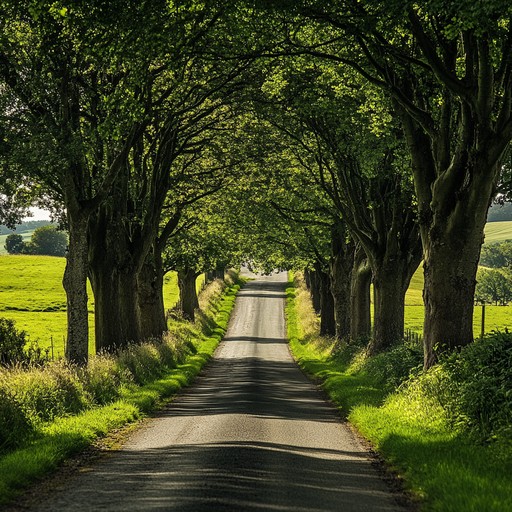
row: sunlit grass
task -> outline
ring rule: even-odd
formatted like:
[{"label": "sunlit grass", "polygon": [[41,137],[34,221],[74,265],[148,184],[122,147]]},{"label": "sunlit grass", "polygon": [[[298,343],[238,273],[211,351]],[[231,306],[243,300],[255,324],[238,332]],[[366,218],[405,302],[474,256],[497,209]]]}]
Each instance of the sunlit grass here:
[{"label": "sunlit grass", "polygon": [[491,222],[486,224],[484,232],[485,234],[485,243],[495,242],[499,241],[508,240],[512,240],[512,221],[500,221],[498,222]]},{"label": "sunlit grass", "polygon": [[373,445],[404,482],[405,486],[421,504],[421,511],[479,512],[500,512],[512,509],[512,456],[510,448],[472,443],[462,431],[449,424],[438,402],[422,395],[405,394],[401,391],[385,391],[389,388],[379,375],[386,375],[386,354],[374,360],[373,367],[364,361],[363,348],[346,346],[340,355],[331,358],[327,342],[311,332],[306,340],[304,325],[311,325],[311,319],[304,318],[308,308],[299,303],[310,298],[300,289],[288,287],[287,313],[288,329],[292,352],[305,371],[323,382],[323,386],[340,411]]}]

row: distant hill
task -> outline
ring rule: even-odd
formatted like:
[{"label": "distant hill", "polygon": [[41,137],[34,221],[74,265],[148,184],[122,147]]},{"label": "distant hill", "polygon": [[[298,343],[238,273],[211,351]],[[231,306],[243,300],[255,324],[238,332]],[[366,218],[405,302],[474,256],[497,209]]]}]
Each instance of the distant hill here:
[{"label": "distant hill", "polygon": [[485,229],[485,243],[488,243],[506,240],[512,240],[512,221],[500,221],[502,222],[495,221],[497,222],[487,222]]}]

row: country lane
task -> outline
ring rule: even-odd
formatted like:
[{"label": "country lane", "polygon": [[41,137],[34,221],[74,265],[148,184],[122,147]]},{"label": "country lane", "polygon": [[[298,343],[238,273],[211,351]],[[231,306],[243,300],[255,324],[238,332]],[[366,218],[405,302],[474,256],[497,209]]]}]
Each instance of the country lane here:
[{"label": "country lane", "polygon": [[254,278],[240,291],[226,337],[219,346],[212,361],[195,383],[164,410],[132,435],[121,449],[106,456],[68,478],[31,510],[56,512],[61,511],[292,511],[389,512],[403,510],[372,465],[368,454],[317,389],[303,374],[291,358],[286,340],[284,309],[286,272]]}]

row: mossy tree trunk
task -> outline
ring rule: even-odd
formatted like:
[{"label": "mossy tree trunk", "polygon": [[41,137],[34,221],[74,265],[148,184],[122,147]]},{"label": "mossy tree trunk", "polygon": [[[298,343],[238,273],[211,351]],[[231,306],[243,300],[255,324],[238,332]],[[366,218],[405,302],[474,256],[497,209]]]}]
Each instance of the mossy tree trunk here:
[{"label": "mossy tree trunk", "polygon": [[351,340],[365,339],[369,340],[371,333],[371,309],[370,287],[372,279],[372,271],[365,253],[361,246],[358,244],[354,257],[354,264],[352,272],[351,287],[351,327],[350,336]]},{"label": "mossy tree trunk", "polygon": [[191,321],[195,321],[195,312],[199,307],[198,298],[196,288],[196,279],[201,274],[194,269],[185,268],[178,270],[178,284],[180,296],[178,307],[183,315],[183,317]]}]

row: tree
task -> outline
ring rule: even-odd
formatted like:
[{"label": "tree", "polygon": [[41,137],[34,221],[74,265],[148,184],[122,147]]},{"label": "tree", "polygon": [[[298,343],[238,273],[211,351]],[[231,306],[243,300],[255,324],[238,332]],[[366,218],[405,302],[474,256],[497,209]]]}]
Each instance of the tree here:
[{"label": "tree", "polygon": [[[110,2],[69,3],[58,9],[53,2],[5,1],[0,6],[2,37],[0,56],[1,92],[9,97],[3,109],[4,118],[9,120],[9,133],[15,134],[12,152],[24,175],[44,187],[45,192],[65,207],[69,238],[69,249],[63,281],[67,297],[68,333],[65,356],[74,363],[85,364],[88,356],[88,323],[87,300],[88,251],[87,232],[89,217],[109,194],[113,179],[125,162],[132,137],[137,133],[140,109],[137,102],[146,62],[144,55],[150,53],[144,43],[153,40],[146,31],[155,13],[152,6]],[[145,21],[133,25],[133,18]]]},{"label": "tree", "polygon": [[[511,6],[502,2],[483,2],[470,4],[453,1],[416,3],[390,0],[378,3],[368,1],[310,2],[298,6],[294,13],[302,15],[302,24],[295,30],[288,30],[291,52],[304,52],[350,67],[370,82],[382,88],[392,101],[396,119],[400,120],[411,156],[424,258],[425,289],[424,364],[426,369],[436,362],[439,351],[450,351],[473,341],[472,317],[475,279],[488,207],[495,192],[504,157],[512,137]],[[313,24],[303,23],[305,17]]]},{"label": "tree", "polygon": [[4,247],[9,254],[20,254],[23,252],[25,244],[22,235],[16,234],[9,234],[6,238]]},{"label": "tree", "polygon": [[480,269],[477,275],[477,283],[476,287],[475,300],[482,303],[491,303],[505,305],[512,300],[512,282],[509,276],[506,276],[502,271],[494,269]]},{"label": "tree", "polygon": [[490,243],[483,246],[480,260],[480,264],[487,267],[497,268],[510,267],[512,266],[512,241],[506,240],[508,241]]},{"label": "tree", "polygon": [[33,232],[31,239],[32,253],[35,254],[55,256],[64,256],[66,253],[68,240],[66,233],[60,231],[54,226],[51,225],[38,228]]}]

